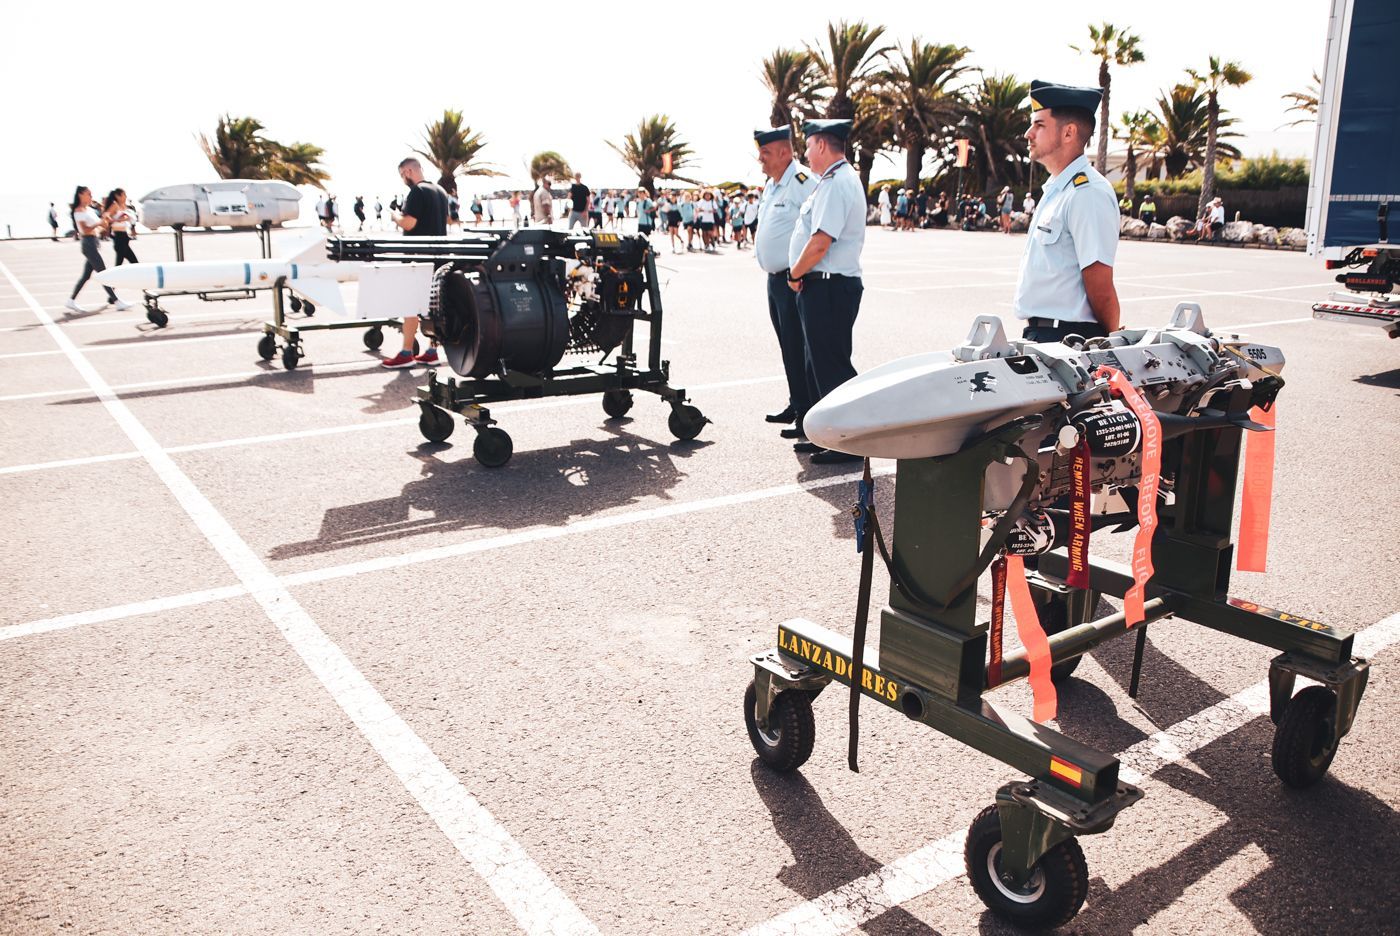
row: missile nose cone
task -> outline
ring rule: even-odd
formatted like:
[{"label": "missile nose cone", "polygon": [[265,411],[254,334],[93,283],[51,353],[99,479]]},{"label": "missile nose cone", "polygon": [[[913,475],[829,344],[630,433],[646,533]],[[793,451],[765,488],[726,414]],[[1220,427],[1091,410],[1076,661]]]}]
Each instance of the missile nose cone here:
[{"label": "missile nose cone", "polygon": [[156,265],[152,264],[129,264],[118,267],[111,267],[95,275],[94,279],[101,285],[115,288],[119,287],[134,288],[147,288],[154,285],[153,279]]}]

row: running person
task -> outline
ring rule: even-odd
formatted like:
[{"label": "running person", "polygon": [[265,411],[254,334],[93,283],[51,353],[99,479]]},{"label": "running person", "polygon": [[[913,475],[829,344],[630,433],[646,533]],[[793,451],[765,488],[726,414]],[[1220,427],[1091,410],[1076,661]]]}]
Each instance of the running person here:
[{"label": "running person", "polygon": [[[76,231],[80,239],[81,249],[85,261],[83,271],[64,307],[72,311],[82,313],[87,311],[77,304],[77,296],[94,272],[101,272],[106,268],[98,247],[98,236],[105,228],[105,223],[92,205],[91,191],[86,187],[79,186],[75,191],[71,209]],[[107,304],[119,311],[131,308],[130,304],[120,300],[111,287],[104,287],[108,300]]]},{"label": "running person", "polygon": [[125,262],[134,264],[139,262],[130,245],[135,236],[134,228],[135,214],[128,206],[126,193],[122,188],[112,190],[104,201],[103,217],[111,234],[116,258],[114,266],[120,266]]}]

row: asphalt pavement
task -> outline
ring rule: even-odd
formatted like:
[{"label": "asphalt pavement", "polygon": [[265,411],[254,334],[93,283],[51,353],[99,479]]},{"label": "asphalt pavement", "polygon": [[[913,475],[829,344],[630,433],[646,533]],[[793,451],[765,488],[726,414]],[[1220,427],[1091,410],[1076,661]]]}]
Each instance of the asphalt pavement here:
[{"label": "asphalt pavement", "polygon": [[[755,759],[741,709],[753,654],[774,645],[778,623],[800,617],[850,632],[859,567],[850,521],[854,468],[811,466],[762,419],[786,397],[760,273],[748,251],[659,255],[671,374],[712,422],[693,443],[672,440],[665,403],[643,394],[625,418],[608,420],[595,396],[492,407],[515,441],[512,461],[494,471],[475,463],[466,427],[442,445],[423,441],[411,399],[424,370],[384,372],[357,330],[308,332],[298,370],[256,355],[269,296],[225,303],[169,298],[170,326],[156,329],[139,308],[72,316],[62,306],[83,263],[74,243],[0,242],[0,491],[5,506],[0,657],[0,932],[45,933],[1005,933],[962,876],[962,840],[971,819],[1014,774],[998,762],[875,705],[863,708],[862,773],[846,770],[845,692],[818,698],[816,751],[799,773],[776,776]],[[1269,572],[1234,574],[1232,594],[1353,631],[1374,665],[1357,721],[1324,781],[1306,792],[1284,788],[1270,770],[1266,678],[1272,652],[1174,619],[1151,625],[1140,698],[1126,696],[1132,646],[1124,640],[1095,649],[1061,693],[1059,730],[1121,757],[1147,793],[1109,832],[1081,839],[1092,881],[1084,911],[1064,930],[1080,933],[1357,933],[1393,931],[1400,906],[1400,784],[1393,718],[1400,712],[1400,536],[1400,344],[1369,328],[1311,321],[1309,305],[1330,287],[1321,263],[1300,253],[1124,242],[1115,273],[1127,325],[1165,324],[1177,302],[1200,302],[1208,325],[1284,349]],[[1021,236],[869,230],[855,360],[858,369],[961,342],[975,314],[1010,315]],[[256,256],[256,237],[237,233],[189,238],[190,260]],[[994,703],[1028,715],[1030,690],[1021,682],[993,692]],[[134,244],[142,259],[174,259],[171,238],[153,234]],[[898,494],[892,476],[879,480],[880,510],[891,517]],[[1095,551],[1121,558],[1129,544],[1096,535]]]}]

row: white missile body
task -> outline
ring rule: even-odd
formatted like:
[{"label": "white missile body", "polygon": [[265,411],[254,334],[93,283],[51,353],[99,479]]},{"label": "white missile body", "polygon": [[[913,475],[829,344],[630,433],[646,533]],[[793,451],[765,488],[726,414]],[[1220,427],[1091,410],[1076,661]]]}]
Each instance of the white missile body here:
[{"label": "white missile body", "polygon": [[207,183],[180,184],[156,189],[139,200],[141,224],[151,229],[167,226],[252,228],[267,224],[275,226],[298,218],[300,194],[292,184],[281,181],[233,179]]},{"label": "white missile body", "polygon": [[219,261],[126,264],[104,270],[95,277],[100,284],[117,289],[138,289],[156,292],[191,292],[248,289],[272,289],[281,278],[284,286],[317,305],[343,316],[347,313],[339,283],[361,282],[360,302],[357,309],[359,318],[382,317],[426,314],[432,264],[337,262],[327,260],[325,241],[319,238],[290,258]]},{"label": "white missile body", "polygon": [[1075,396],[1093,383],[1093,372],[1105,364],[1123,372],[1135,386],[1147,393],[1154,409],[1172,414],[1199,388],[1222,379],[1256,379],[1282,368],[1284,360],[1278,348],[1216,338],[1206,329],[1198,305],[1182,303],[1167,328],[1123,330],[1079,349],[1060,343],[1033,343],[1006,339],[1000,319],[979,315],[965,344],[950,351],[934,352],[898,359],[853,378],[829,393],[804,416],[803,426],[808,439],[825,448],[863,456],[902,459],[934,457],[956,453],[967,441],[1026,415],[1041,414],[1066,416]]}]

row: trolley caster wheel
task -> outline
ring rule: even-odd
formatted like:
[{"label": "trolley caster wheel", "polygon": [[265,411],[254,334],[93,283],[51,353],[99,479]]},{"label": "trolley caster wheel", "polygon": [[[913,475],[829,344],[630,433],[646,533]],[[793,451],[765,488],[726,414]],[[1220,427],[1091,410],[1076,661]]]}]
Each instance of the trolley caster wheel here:
[{"label": "trolley caster wheel", "polygon": [[1335,721],[1336,694],[1326,686],[1309,686],[1298,693],[1288,703],[1277,726],[1272,751],[1272,766],[1278,777],[1288,786],[1300,789],[1309,787],[1321,780],[1329,768],[1338,746]]},{"label": "trolley caster wheel", "polygon": [[164,328],[168,323],[168,313],[156,306],[148,306],[146,312],[146,319],[159,328]]},{"label": "trolley caster wheel", "polygon": [[632,408],[634,401],[632,393],[627,390],[611,390],[603,392],[602,405],[606,415],[610,418],[621,418]]},{"label": "trolley caster wheel", "polygon": [[997,806],[989,806],[977,815],[970,827],[964,849],[965,868],[973,887],[986,906],[998,915],[1019,927],[1030,929],[1048,929],[1064,925],[1080,911],[1087,893],[1088,873],[1082,849],[1074,837],[1059,843],[1043,855],[1034,867],[1030,880],[1022,887],[1003,880],[1001,870],[1002,832]]},{"label": "trolley caster wheel", "polygon": [[363,335],[363,342],[366,347],[371,350],[376,350],[382,346],[384,339],[383,329],[377,326],[366,331]]},{"label": "trolley caster wheel", "polygon": [[303,303],[303,312],[308,317],[314,316],[316,310],[316,306],[308,300]]},{"label": "trolley caster wheel", "polygon": [[420,431],[424,438],[433,443],[441,443],[451,436],[455,428],[455,423],[449,414],[435,407],[429,406],[424,406],[420,415],[419,424]]},{"label": "trolley caster wheel", "polygon": [[758,726],[756,714],[756,683],[751,681],[746,690],[744,704],[746,726],[750,740],[758,756],[767,766],[781,773],[792,772],[806,762],[812,752],[815,739],[815,725],[811,697],[806,691],[791,689],[782,691],[775,696],[769,711],[769,729],[765,730]]},{"label": "trolley caster wheel", "polygon": [[296,369],[303,354],[299,343],[294,343],[286,345],[282,352],[281,358],[284,368],[290,371]]},{"label": "trolley caster wheel", "polygon": [[501,467],[509,461],[513,452],[513,444],[510,436],[503,430],[496,427],[489,427],[479,430],[473,445],[473,454],[477,461],[484,466],[490,468]]},{"label": "trolley caster wheel", "polygon": [[275,336],[269,333],[262,336],[258,342],[257,349],[260,358],[265,361],[270,361],[275,357],[277,352]]},{"label": "trolley caster wheel", "polygon": [[297,313],[302,310],[303,302],[299,297],[293,296],[289,300],[289,305],[292,312]]},{"label": "trolley caster wheel", "polygon": [[678,440],[687,441],[695,439],[709,421],[697,407],[681,404],[674,406],[668,420],[668,426],[671,432]]}]

